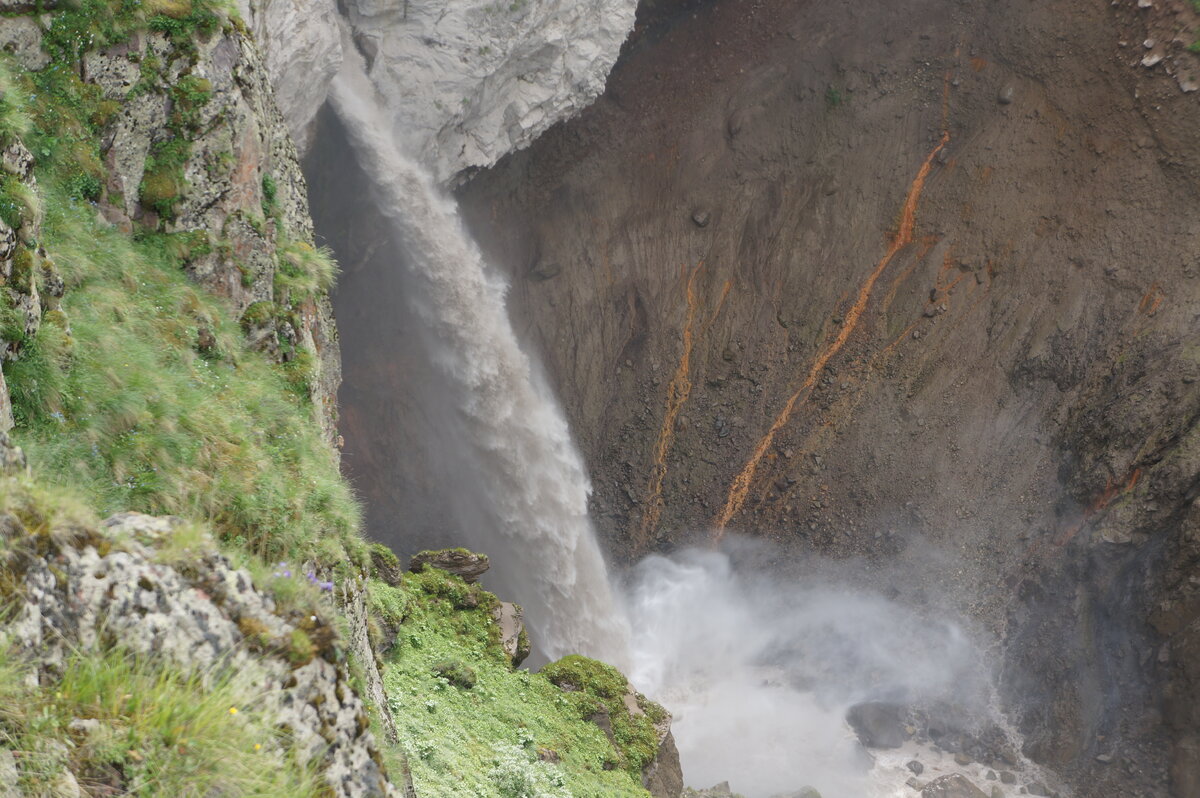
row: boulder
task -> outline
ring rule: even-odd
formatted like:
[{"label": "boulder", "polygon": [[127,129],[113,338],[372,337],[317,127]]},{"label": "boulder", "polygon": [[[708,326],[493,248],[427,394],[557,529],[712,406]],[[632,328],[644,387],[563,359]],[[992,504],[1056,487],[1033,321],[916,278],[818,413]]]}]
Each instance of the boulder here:
[{"label": "boulder", "polygon": [[380,543],[373,543],[369,548],[374,575],[387,584],[394,587],[399,586],[401,582],[402,570],[399,560],[391,549]]},{"label": "boulder", "polygon": [[518,667],[530,653],[531,647],[523,621],[523,608],[518,604],[507,602],[500,602],[493,611],[493,617],[500,628],[500,642],[513,667]]},{"label": "boulder", "polygon": [[966,778],[959,773],[940,777],[925,786],[921,793],[922,798],[988,798],[987,794],[982,791]]},{"label": "boulder", "polygon": [[474,583],[491,566],[486,555],[474,553],[462,548],[431,551],[423,551],[412,557],[410,563],[410,572],[420,572],[426,566],[437,568],[462,577],[468,583]]},{"label": "boulder", "polygon": [[906,738],[903,719],[903,708],[895,704],[883,702],[865,702],[851,707],[846,714],[846,719],[864,746],[870,748],[896,748],[901,746]]}]

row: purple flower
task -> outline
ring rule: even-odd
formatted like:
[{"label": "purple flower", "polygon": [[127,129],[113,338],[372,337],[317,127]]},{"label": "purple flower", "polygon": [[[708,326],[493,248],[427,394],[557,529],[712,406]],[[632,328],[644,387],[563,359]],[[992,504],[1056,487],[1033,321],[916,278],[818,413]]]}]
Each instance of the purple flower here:
[{"label": "purple flower", "polygon": [[320,589],[324,591],[332,591],[334,587],[333,581],[325,581],[319,583]]}]

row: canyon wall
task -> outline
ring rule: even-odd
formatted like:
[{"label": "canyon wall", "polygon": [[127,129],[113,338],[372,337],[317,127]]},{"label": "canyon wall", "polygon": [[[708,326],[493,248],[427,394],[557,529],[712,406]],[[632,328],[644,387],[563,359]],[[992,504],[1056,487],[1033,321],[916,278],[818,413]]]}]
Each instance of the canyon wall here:
[{"label": "canyon wall", "polygon": [[[459,195],[485,248],[512,274],[512,311],[561,394],[594,478],[593,514],[619,560],[736,531],[776,540],[796,563],[809,554],[860,559],[873,585],[916,607],[951,603],[997,640],[1001,688],[1035,758],[1075,778],[1082,796],[1197,794],[1197,519],[1200,352],[1197,341],[1200,148],[1194,56],[1186,50],[1200,24],[1187,4],[1016,0],[980,5],[936,0],[876,5],[730,0],[649,9],[599,102],[472,181]],[[379,448],[358,438],[364,458]]]}]

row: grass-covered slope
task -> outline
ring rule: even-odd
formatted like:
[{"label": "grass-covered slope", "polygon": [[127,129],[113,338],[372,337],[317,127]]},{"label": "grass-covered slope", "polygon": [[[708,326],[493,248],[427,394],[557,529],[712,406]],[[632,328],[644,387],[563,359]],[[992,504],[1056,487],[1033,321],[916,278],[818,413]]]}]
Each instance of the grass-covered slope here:
[{"label": "grass-covered slope", "polygon": [[[436,568],[417,574],[405,574],[401,589],[372,582],[372,592],[385,595],[387,606],[404,616],[394,647],[386,654],[385,684],[419,795],[452,798],[647,798],[640,784],[640,754],[619,737],[615,747],[596,724],[587,720],[597,707],[580,708],[596,698],[590,689],[566,693],[545,674],[513,670],[498,640],[498,628],[492,619],[496,597]],[[610,667],[586,659],[588,667],[604,674],[613,690],[625,695],[626,680]],[[579,664],[583,658],[567,658]]]},{"label": "grass-covered slope", "polygon": [[[107,179],[100,139],[121,105],[79,77],[77,60],[82,52],[121,40],[140,28],[168,32],[182,61],[187,62],[190,36],[212,36],[231,20],[226,11],[210,3],[146,3],[88,1],[52,16],[43,41],[52,61],[36,73],[11,65],[0,135],[23,136],[36,160],[44,219],[39,244],[49,253],[65,283],[61,314],[21,345],[23,356],[6,367],[19,443],[26,448],[39,478],[83,491],[99,512],[122,510],[180,514],[210,520],[222,537],[270,559],[314,557],[330,564],[348,559],[365,563],[365,550],[358,543],[359,510],[318,427],[303,380],[304,358],[278,364],[249,349],[233,306],[185,277],[184,263],[214,247],[205,231],[166,233],[141,227],[130,236],[99,220],[95,201]],[[296,243],[280,248],[276,272],[278,293],[328,290],[331,276],[327,263],[298,255],[312,250]],[[178,89],[198,83],[183,76],[169,94],[178,118],[169,124],[170,140],[184,149],[201,132],[189,124],[188,109],[209,99],[203,92]]]},{"label": "grass-covered slope", "polygon": [[147,234],[136,240],[96,221],[94,208],[68,197],[50,178],[46,184],[44,240],[67,284],[62,304],[71,329],[45,324],[7,371],[17,425],[15,434],[41,478],[82,490],[100,513],[122,510],[177,514],[209,519],[223,536],[270,559],[317,557],[330,563],[341,560],[348,545],[359,558],[357,506],[306,406],[307,399],[287,382],[286,369],[245,348],[239,326],[223,302],[190,282],[179,266],[183,235]]}]

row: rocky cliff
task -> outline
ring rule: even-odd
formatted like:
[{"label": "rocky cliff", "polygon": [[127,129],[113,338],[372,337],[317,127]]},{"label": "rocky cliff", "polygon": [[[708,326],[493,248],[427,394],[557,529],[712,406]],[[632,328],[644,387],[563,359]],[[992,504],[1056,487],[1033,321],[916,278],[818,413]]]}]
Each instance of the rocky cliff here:
[{"label": "rocky cliff", "polygon": [[[948,600],[997,639],[1002,689],[1034,758],[1070,776],[1082,795],[1192,795],[1196,788],[1194,636],[1196,609],[1188,585],[1195,577],[1196,300],[1197,124],[1194,10],[1181,3],[1004,2],[975,7],[941,0],[875,7],[733,0],[646,6],[638,31],[596,105],[475,178],[459,192],[478,236],[512,277],[512,311],[561,394],[594,478],[593,511],[618,558],[743,532],[776,540],[794,564],[813,554],[856,561],[870,583],[918,607]],[[362,376],[344,394],[348,467],[362,482],[376,534],[400,534],[387,519],[415,500],[453,501],[455,492],[396,451],[419,451],[434,409],[404,382],[427,367],[410,351],[382,346],[370,315],[356,321],[349,367]],[[372,248],[370,211],[345,205],[326,216],[346,223],[344,294],[381,317],[403,291],[390,257]],[[435,539],[445,535],[435,510],[403,531]],[[386,324],[403,336],[411,321],[392,312]],[[345,168],[336,178],[345,191],[355,180]],[[381,418],[397,432],[380,436]]]},{"label": "rocky cliff", "polygon": [[1194,10],[1176,3],[1038,4],[1017,1],[980,6],[935,2],[873,7],[738,1],[674,9],[630,50],[595,107],[477,179],[461,193],[479,234],[514,275],[513,299],[569,408],[595,477],[595,511],[621,557],[735,531],[770,537],[792,553],[862,558],[873,578],[916,605],[947,594],[1002,640],[1004,689],[1035,758],[1075,775],[1082,795],[1193,795],[1197,788],[1194,657],[1195,501],[1197,494],[1196,232],[1198,157]]}]

